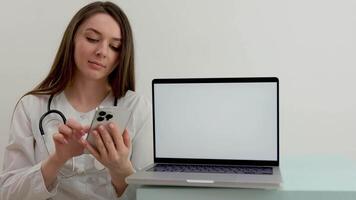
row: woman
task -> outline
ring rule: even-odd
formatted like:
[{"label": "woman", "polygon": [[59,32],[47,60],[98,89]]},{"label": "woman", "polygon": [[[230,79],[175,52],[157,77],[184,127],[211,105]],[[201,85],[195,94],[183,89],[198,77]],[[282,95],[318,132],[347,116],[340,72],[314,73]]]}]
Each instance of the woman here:
[{"label": "woman", "polygon": [[[125,178],[136,170],[143,167],[151,162],[152,146],[150,108],[149,103],[134,92],[134,53],[132,33],[127,17],[119,7],[109,2],[94,2],[84,7],[73,17],[66,30],[51,69],[47,77],[33,90],[24,95],[18,102],[14,112],[10,129],[10,141],[5,152],[3,173],[0,177],[0,199],[4,200],[9,199],[97,199],[134,198],[134,191],[132,186],[126,187]],[[84,139],[97,106],[114,106],[128,110],[132,113],[127,127],[122,135],[118,134],[119,127],[113,122],[106,126],[100,126],[91,133],[95,141],[96,149]],[[61,111],[65,122],[58,125],[47,126],[45,113],[51,110]],[[91,154],[83,154],[84,150]],[[55,132],[50,131],[54,127]]]}]

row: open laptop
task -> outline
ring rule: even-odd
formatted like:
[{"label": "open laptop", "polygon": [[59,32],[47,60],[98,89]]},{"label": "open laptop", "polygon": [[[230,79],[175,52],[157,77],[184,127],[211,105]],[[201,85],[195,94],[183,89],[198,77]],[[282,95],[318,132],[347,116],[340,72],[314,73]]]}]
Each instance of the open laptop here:
[{"label": "open laptop", "polygon": [[257,77],[255,78],[205,78],[183,79],[154,79],[152,83],[154,144],[154,163],[140,171],[126,178],[127,184],[160,185],[252,188],[278,188],[282,180],[279,168],[279,82],[277,77]]}]

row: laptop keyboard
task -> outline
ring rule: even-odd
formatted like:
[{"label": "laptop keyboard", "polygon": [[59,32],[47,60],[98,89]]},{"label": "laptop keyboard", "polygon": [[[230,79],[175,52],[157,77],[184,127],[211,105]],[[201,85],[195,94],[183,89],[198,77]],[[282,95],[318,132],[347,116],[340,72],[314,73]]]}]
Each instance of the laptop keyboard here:
[{"label": "laptop keyboard", "polygon": [[274,173],[272,167],[262,167],[240,166],[227,166],[205,165],[186,165],[178,164],[180,165],[174,164],[156,164],[156,165],[148,170],[149,171],[166,172],[177,172],[198,173],[223,173],[244,174],[262,174],[266,175],[266,174],[270,175]]}]

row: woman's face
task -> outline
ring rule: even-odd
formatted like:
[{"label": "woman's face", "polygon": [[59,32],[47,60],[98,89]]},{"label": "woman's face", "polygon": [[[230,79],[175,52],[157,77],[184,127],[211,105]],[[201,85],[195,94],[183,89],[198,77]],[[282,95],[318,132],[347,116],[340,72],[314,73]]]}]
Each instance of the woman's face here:
[{"label": "woman's face", "polygon": [[119,50],[121,43],[121,31],[118,24],[110,15],[102,13],[98,13],[89,18],[80,25],[75,35],[74,42],[75,47],[74,52],[74,56],[76,67],[76,76],[78,76],[86,79],[97,80],[107,80],[108,75],[114,70],[114,64],[116,64],[119,54]]}]

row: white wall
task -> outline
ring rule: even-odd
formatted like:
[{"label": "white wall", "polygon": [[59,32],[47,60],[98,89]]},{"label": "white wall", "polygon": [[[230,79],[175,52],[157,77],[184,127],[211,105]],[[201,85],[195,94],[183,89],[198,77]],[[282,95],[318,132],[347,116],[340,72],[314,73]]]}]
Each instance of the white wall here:
[{"label": "white wall", "polygon": [[[138,91],[150,98],[150,80],[156,77],[202,77],[245,76],[278,76],[280,80],[280,111],[281,121],[280,125],[281,151],[282,156],[313,154],[338,154],[356,158],[356,93],[354,76],[356,72],[356,2],[351,0],[193,0],[152,0],[148,1],[130,0],[117,0],[116,2],[125,10],[131,21],[135,35]],[[34,1],[5,1],[0,4],[0,67],[1,71],[0,88],[2,92],[0,107],[0,164],[2,165],[3,152],[8,139],[8,130],[12,111],[16,102],[21,95],[32,88],[46,75],[52,62],[64,30],[71,17],[82,6],[91,1],[67,0],[57,1],[38,0]]]}]

